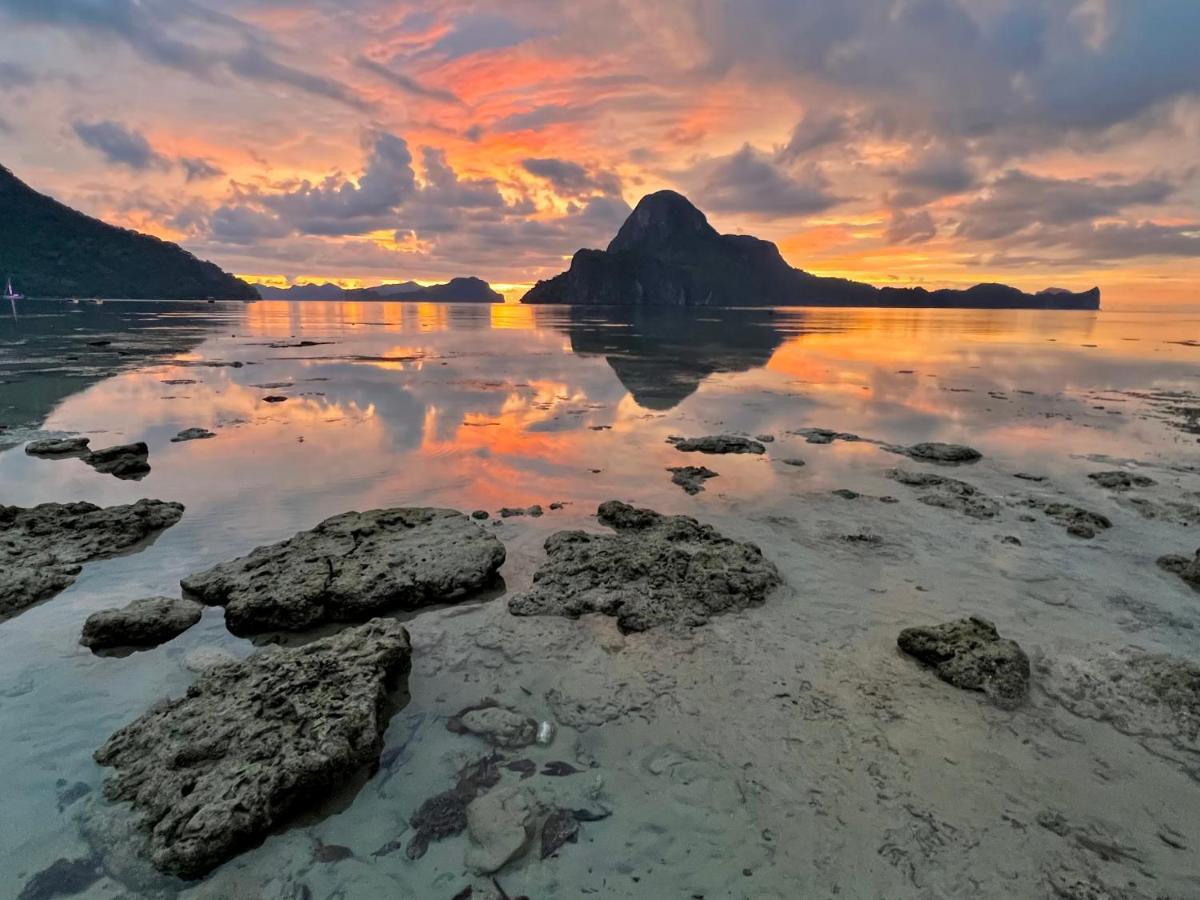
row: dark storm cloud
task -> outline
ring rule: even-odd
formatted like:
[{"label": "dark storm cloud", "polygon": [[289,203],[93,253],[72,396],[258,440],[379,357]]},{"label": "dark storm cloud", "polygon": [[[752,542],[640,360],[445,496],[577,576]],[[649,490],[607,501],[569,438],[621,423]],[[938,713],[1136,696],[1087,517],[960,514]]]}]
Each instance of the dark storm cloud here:
[{"label": "dark storm cloud", "polygon": [[807,215],[827,210],[843,200],[831,192],[828,180],[818,168],[809,165],[794,173],[775,162],[772,158],[745,144],[740,150],[729,156],[707,161],[697,166],[691,175],[701,207],[718,212],[787,216]]},{"label": "dark storm cloud", "polygon": [[22,65],[0,60],[0,89],[27,87],[34,84],[38,79],[32,70]]},{"label": "dark storm cloud", "polygon": [[152,169],[164,169],[170,166],[169,160],[155,150],[147,139],[139,132],[114,121],[106,120],[91,122],[78,120],[72,123],[73,130],[83,143],[101,153],[108,162],[141,171]]},{"label": "dark storm cloud", "polygon": [[185,177],[188,182],[208,180],[219,177],[225,174],[223,170],[208,160],[201,158],[181,158],[179,161],[185,173]]},{"label": "dark storm cloud", "polygon": [[[16,23],[33,26],[55,26],[84,36],[118,40],[151,62],[206,78],[225,72],[249,81],[288,87],[364,110],[370,105],[344,83],[276,60],[268,43],[260,38],[255,30],[236,18],[218,13],[189,0],[6,0],[0,3],[0,16]],[[230,46],[218,49],[176,36],[201,26],[221,32]]]},{"label": "dark storm cloud", "polygon": [[1195,51],[1195,35],[1200,33],[1200,3],[1190,0],[1109,0],[1101,5],[1044,0],[899,0],[890,4],[869,0],[763,0],[750,6],[717,0],[676,0],[694,22],[706,58],[701,71],[745,71],[763,78],[811,83],[815,79],[839,89],[853,91],[860,101],[944,133],[976,137],[1017,127],[1033,129],[1039,141],[1051,142],[1068,129],[1103,129],[1128,120],[1171,98],[1200,95],[1200,54]]},{"label": "dark storm cloud", "polygon": [[619,178],[612,172],[592,171],[575,162],[553,158],[527,158],[522,161],[523,168],[529,173],[550,183],[557,193],[565,197],[596,194],[615,195],[621,192],[621,184]]},{"label": "dark storm cloud", "polygon": [[387,226],[389,215],[415,191],[416,184],[411,152],[403,139],[387,133],[378,132],[371,135],[369,156],[365,170],[357,182],[331,175],[316,185],[306,181],[282,192],[260,192],[253,197],[262,206],[278,215],[281,220],[302,233],[325,235],[361,234]]},{"label": "dark storm cloud", "polygon": [[927,210],[921,210],[911,213],[907,213],[902,210],[893,210],[886,233],[886,240],[892,244],[917,244],[932,240],[937,234],[937,228],[931,213]]},{"label": "dark storm cloud", "polygon": [[1129,182],[1103,181],[1088,179],[1061,179],[1038,176],[1019,170],[1010,170],[991,182],[982,196],[962,209],[957,235],[976,240],[994,240],[1009,237],[1033,226],[1068,226],[1122,214],[1129,208],[1161,203],[1175,192],[1176,186],[1162,178],[1151,177]]},{"label": "dark storm cloud", "polygon": [[778,158],[784,162],[792,162],[804,159],[814,152],[848,140],[852,135],[852,118],[844,114],[815,111],[807,113],[795,126],[787,144],[778,151]]}]

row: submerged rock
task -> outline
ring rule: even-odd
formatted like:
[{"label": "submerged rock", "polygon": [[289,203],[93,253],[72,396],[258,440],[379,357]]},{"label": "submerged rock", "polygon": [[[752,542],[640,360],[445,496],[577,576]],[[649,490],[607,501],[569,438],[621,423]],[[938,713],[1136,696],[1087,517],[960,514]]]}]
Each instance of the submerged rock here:
[{"label": "submerged rock", "polygon": [[339,514],[284,541],[255,549],[250,554],[182,579],[182,587],[208,604],[226,607],[226,623],[233,633],[244,634],[274,629],[301,630],[329,622],[360,621],[387,610],[419,608],[430,604],[461,600],[493,582],[506,554],[502,542],[456,510],[429,508],[397,508]]},{"label": "submerged rock", "polygon": [[109,474],[124,480],[138,480],[151,471],[148,459],[148,446],[143,441],[131,444],[118,445],[89,452],[81,458],[84,462],[100,473]]},{"label": "submerged rock", "polygon": [[993,518],[998,514],[1000,506],[997,502],[966,482],[932,473],[916,473],[901,469],[893,469],[886,473],[889,478],[919,491],[919,501],[928,505],[953,510],[974,518]]},{"label": "submerged rock", "polygon": [[16,900],[48,900],[80,894],[101,878],[103,873],[98,861],[93,857],[73,859],[60,858],[46,868],[35,874],[23,887]]},{"label": "submerged rock", "polygon": [[803,428],[788,433],[798,436],[804,437],[807,443],[814,444],[829,444],[837,440],[855,442],[862,440],[859,435],[822,428]]},{"label": "submerged rock", "polygon": [[666,470],[672,474],[672,482],[682,488],[687,494],[694,495],[704,490],[704,482],[710,478],[719,477],[717,473],[705,467],[688,466],[671,467]]},{"label": "submerged rock", "polygon": [[239,658],[229,651],[221,647],[212,645],[204,645],[194,648],[187,653],[183,660],[184,667],[193,672],[202,672],[215,666],[239,662]]},{"label": "submerged rock", "polygon": [[471,802],[467,809],[467,828],[470,841],[465,854],[465,864],[479,875],[495,873],[510,861],[523,853],[529,845],[536,814],[536,802],[529,789],[508,785],[489,792]]},{"label": "submerged rock", "polygon": [[897,643],[901,650],[934,669],[939,678],[956,687],[986,693],[999,707],[1012,708],[1020,704],[1028,694],[1030,671],[1029,660],[1023,650],[1012,640],[1000,638],[994,625],[985,619],[972,617],[936,626],[907,628],[900,633]]},{"label": "submerged rock", "polygon": [[183,504],[144,499],[133,504],[103,508],[87,502],[41,504],[31,508],[0,506],[0,619],[61,591],[73,583],[84,562],[122,553],[178,521],[184,512]]},{"label": "submerged rock", "polygon": [[466,766],[459,772],[455,787],[428,798],[411,817],[410,822],[416,833],[407,846],[406,853],[409,859],[417,859],[423,856],[431,842],[462,833],[467,828],[467,807],[478,795],[499,783],[500,777],[498,766],[499,755],[493,754]]},{"label": "submerged rock", "polygon": [[1074,536],[1086,539],[1093,538],[1097,532],[1110,528],[1112,523],[1107,517],[1068,503],[1033,497],[1024,500],[1024,506],[1040,510],[1047,516],[1066,528],[1068,533]]},{"label": "submerged rock", "polygon": [[73,437],[60,439],[47,439],[30,442],[25,447],[25,453],[34,456],[54,457],[86,453],[91,440],[86,437]]},{"label": "submerged rock", "polygon": [[294,649],[268,649],[236,664],[217,666],[201,674],[182,698],[162,703],[113,735],[95,754],[96,761],[117,771],[104,785],[108,800],[128,802],[142,818],[151,859],[161,871],[193,879],[257,843],[290,815],[313,806],[364,768],[377,763],[397,681],[411,666],[408,633],[396,621],[380,619]]},{"label": "submerged rock", "polygon": [[576,841],[579,829],[579,821],[571,810],[561,809],[555,809],[542,825],[540,844],[540,858],[544,860],[557,852],[564,844]]},{"label": "submerged rock", "polygon": [[447,721],[447,729],[456,734],[473,734],[484,738],[494,745],[509,748],[520,748],[534,743],[539,729],[537,721],[514,710],[500,705],[494,700],[489,699],[463,710]]},{"label": "submerged rock", "polygon": [[136,600],[124,607],[103,610],[89,616],[83,626],[81,643],[94,650],[121,647],[151,647],[172,639],[200,621],[203,606],[190,600],[165,597],[153,597]]},{"label": "submerged rock", "polygon": [[[1151,741],[1163,741],[1175,749],[1157,754],[1183,763],[1193,779],[1200,781],[1200,664],[1192,660],[1168,654],[1152,654],[1139,651],[1127,651],[1088,659],[1065,657],[1046,658],[1039,666],[1047,676],[1039,681],[1050,695],[1075,715],[1111,724],[1119,732]],[[1183,759],[1177,751],[1183,751],[1187,756]]]},{"label": "submerged rock", "polygon": [[960,464],[976,462],[982,458],[982,454],[978,451],[965,445],[937,442],[925,442],[905,447],[891,447],[885,448],[915,460],[948,464]]},{"label": "submerged rock", "polygon": [[1120,470],[1091,473],[1087,476],[1090,480],[1107,489],[1118,491],[1124,491],[1136,488],[1154,487],[1158,482],[1150,477]]},{"label": "submerged rock", "polygon": [[1177,575],[1194,588],[1200,591],[1200,548],[1192,558],[1180,555],[1168,555],[1158,558],[1157,563],[1162,569]]},{"label": "submerged rock", "polygon": [[201,427],[191,427],[181,431],[175,437],[171,438],[171,442],[182,442],[194,440],[214,438],[217,434]]},{"label": "submerged rock", "polygon": [[755,544],[728,539],[711,527],[686,516],[664,516],[649,509],[638,509],[619,501],[607,501],[598,508],[599,522],[614,529],[615,534],[594,534],[581,531],[562,531],[550,536],[544,545],[549,558],[535,574],[530,591],[509,598],[509,611],[516,615],[562,615],[574,618],[593,611],[615,617],[622,632],[642,631],[663,624],[699,626],[716,614],[760,604],[781,581],[775,565],[764,558]]},{"label": "submerged rock", "polygon": [[766,449],[761,442],[739,435],[723,434],[690,438],[672,436],[667,440],[674,445],[676,449],[685,452],[699,452],[709,454],[764,454]]}]

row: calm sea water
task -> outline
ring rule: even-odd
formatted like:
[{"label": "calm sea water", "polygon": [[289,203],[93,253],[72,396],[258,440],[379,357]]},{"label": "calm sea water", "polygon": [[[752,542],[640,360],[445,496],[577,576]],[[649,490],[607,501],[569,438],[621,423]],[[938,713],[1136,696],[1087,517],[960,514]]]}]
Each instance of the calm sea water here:
[{"label": "calm sea water", "polygon": [[[90,756],[109,734],[159,699],[181,693],[193,677],[180,662],[197,645],[220,645],[242,656],[254,647],[225,633],[219,609],[171,644],[123,658],[97,658],[77,644],[82,619],[94,610],[176,590],[180,577],[348,510],[395,505],[437,505],[469,510],[564,502],[564,510],[495,527],[510,549],[504,575],[510,590],[528,583],[545,536],[561,527],[593,527],[596,504],[611,497],[703,518],[770,548],[781,522],[810,508],[829,520],[825,497],[835,488],[903,492],[881,476],[898,459],[869,444],[808,445],[787,431],[817,425],[895,443],[937,440],[967,443],[985,453],[988,478],[1024,470],[1075,483],[1085,471],[1134,464],[1184,473],[1198,461],[1199,314],[817,310],[637,314],[536,307],[262,302],[248,305],[109,303],[98,306],[30,302],[0,321],[0,425],[0,502],[22,505],[75,499],[113,505],[151,496],[185,503],[186,517],[139,554],[87,565],[74,587],[0,625],[0,757],[6,762],[0,819],[0,896],[15,896],[29,876],[59,858],[83,854],[73,804],[59,803],[63,783],[98,787],[104,775]],[[336,816],[276,837],[213,877],[210,895],[269,896],[307,884],[316,896],[370,897],[391,884],[403,896],[452,896],[460,885],[462,845],[436,844],[424,861],[372,856],[452,768],[442,720],[460,706],[498,688],[518,694],[500,666],[483,675],[463,669],[452,616],[435,612],[412,620],[418,650],[410,703],[388,736],[409,746],[386,784],[371,786]],[[636,784],[620,774],[637,753],[595,727],[576,736],[607,770],[617,815],[592,827],[596,846],[566,853],[556,875],[534,860],[510,874],[509,893],[590,889],[602,896],[652,896],[654,861],[639,860],[636,881],[622,862]],[[144,439],[154,470],[141,482],[116,480],[74,460],[46,461],[25,456],[19,444],[36,432],[89,434],[93,448]],[[768,458],[683,458],[664,439],[727,431],[776,435]],[[778,886],[755,893],[740,887],[741,857],[731,858],[710,896],[788,896],[781,886],[811,874],[809,863],[772,857]],[[708,463],[721,473],[693,498],[671,484],[665,466]],[[353,847],[355,859],[336,866],[311,861],[313,838]],[[905,563],[867,565],[861,576],[878,591],[909,574]],[[681,885],[686,855],[658,847],[663,885]],[[1195,632],[1166,629],[1151,635],[1157,646],[1187,653]],[[1070,552],[1048,531],[1037,565],[1049,567]],[[193,425],[217,431],[216,439],[171,444],[168,438]],[[780,563],[792,583],[805,580],[803,562],[779,548]],[[107,878],[89,889],[93,896],[117,896],[121,886]],[[554,673],[531,674],[522,685],[571,677],[556,663]],[[1157,552],[1185,552],[1197,542],[1182,535]],[[776,464],[787,455],[807,458],[803,469]],[[1127,637],[1114,626],[1104,635],[1117,645]],[[1107,497],[1091,504],[1125,516]],[[1143,534],[1137,519],[1128,518],[1125,534]],[[1182,591],[1161,602],[1182,607]]]}]

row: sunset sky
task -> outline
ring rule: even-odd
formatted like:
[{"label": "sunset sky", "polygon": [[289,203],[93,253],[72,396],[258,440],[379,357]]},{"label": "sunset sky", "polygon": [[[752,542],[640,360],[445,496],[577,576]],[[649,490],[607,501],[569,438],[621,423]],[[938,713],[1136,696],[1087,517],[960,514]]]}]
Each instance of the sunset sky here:
[{"label": "sunset sky", "polygon": [[752,233],[776,241],[792,265],[881,284],[963,285],[995,279],[1029,289],[1102,286],[1107,300],[1161,304],[1200,300],[1200,2],[1189,0],[579,0],[438,0],[0,0],[0,162],[34,187],[108,221],[167,237],[251,280],[430,281],[475,274],[511,291],[562,270],[576,248],[605,245],[640,195],[668,186],[686,193],[722,231]]}]

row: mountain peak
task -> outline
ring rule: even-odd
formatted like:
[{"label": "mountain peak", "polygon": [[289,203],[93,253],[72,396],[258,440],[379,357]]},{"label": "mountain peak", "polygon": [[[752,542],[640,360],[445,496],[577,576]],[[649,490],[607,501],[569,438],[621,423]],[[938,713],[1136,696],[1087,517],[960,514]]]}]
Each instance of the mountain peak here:
[{"label": "mountain peak", "polygon": [[692,245],[698,240],[718,238],[717,233],[708,222],[706,216],[683,195],[671,190],[662,190],[643,197],[622,226],[608,247],[609,252],[633,250],[659,252],[683,245]]}]

